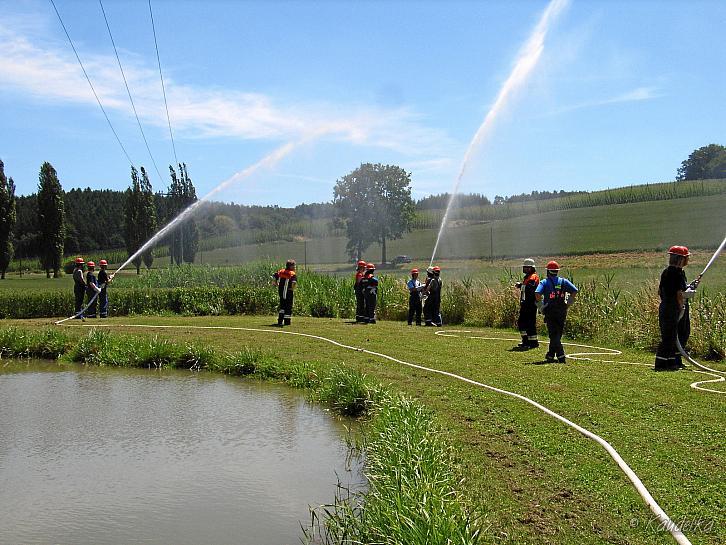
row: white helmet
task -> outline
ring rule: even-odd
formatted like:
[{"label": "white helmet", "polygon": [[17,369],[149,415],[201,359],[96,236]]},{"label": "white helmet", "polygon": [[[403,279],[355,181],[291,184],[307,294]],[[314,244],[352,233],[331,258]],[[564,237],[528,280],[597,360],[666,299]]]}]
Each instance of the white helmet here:
[{"label": "white helmet", "polygon": [[523,260],[522,266],[525,267],[530,267],[535,268],[535,261],[531,258],[527,258]]},{"label": "white helmet", "polygon": [[426,274],[433,275],[434,273],[434,268],[431,266],[429,266],[426,271],[428,273]]}]

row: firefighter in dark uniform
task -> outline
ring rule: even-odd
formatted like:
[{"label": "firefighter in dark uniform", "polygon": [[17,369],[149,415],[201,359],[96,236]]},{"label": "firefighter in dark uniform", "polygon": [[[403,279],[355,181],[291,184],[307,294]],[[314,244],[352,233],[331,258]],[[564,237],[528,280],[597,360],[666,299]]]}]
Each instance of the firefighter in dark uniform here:
[{"label": "firefighter in dark uniform", "polygon": [[375,265],[372,263],[366,263],[366,272],[360,282],[364,297],[364,305],[365,321],[362,323],[371,324],[376,324],[376,319],[375,314],[377,303],[377,292],[379,280],[375,275]]},{"label": "firefighter in dark uniform", "polygon": [[86,282],[84,278],[84,261],[81,257],[75,258],[75,267],[73,272],[75,307],[75,318],[80,319],[82,318],[81,313],[84,305],[83,304],[86,291]]},{"label": "firefighter in dark uniform", "polygon": [[286,263],[285,268],[277,271],[273,276],[275,284],[278,288],[279,296],[278,326],[291,325],[291,321],[294,293],[297,282],[297,278],[295,270],[296,266],[295,260],[289,259]]},{"label": "firefighter in dark uniform", "polygon": [[98,280],[95,273],[95,263],[92,261],[87,262],[88,270],[86,277],[86,292],[88,299],[88,308],[84,317],[91,318],[96,318],[96,314],[98,299],[97,294],[101,291],[98,285]]},{"label": "firefighter in dark uniform", "polygon": [[561,339],[564,330],[568,308],[574,302],[578,289],[568,280],[559,276],[560,265],[555,261],[551,261],[546,264],[547,276],[539,284],[534,292],[537,303],[541,308],[544,315],[549,337],[549,346],[546,356],[546,362],[552,362],[557,361],[565,364],[566,358]]},{"label": "firefighter in dark uniform", "polygon": [[407,288],[409,292],[409,300],[408,325],[412,325],[414,317],[415,317],[417,327],[422,325],[421,317],[422,315],[422,308],[421,293],[424,288],[423,284],[418,280],[419,272],[420,271],[416,268],[410,270],[411,277],[407,282]]},{"label": "firefighter in dark uniform", "polygon": [[100,266],[100,270],[98,274],[98,284],[101,289],[98,299],[100,309],[99,318],[108,318],[108,306],[107,287],[111,282],[113,278],[113,275],[108,275],[107,268],[108,263],[105,259],[101,259],[99,263]]},{"label": "firefighter in dark uniform", "polygon": [[436,266],[427,268],[427,278],[425,288],[426,300],[423,309],[425,321],[425,326],[431,327],[433,326],[442,327],[442,319],[440,311],[442,282],[440,275],[440,268]]},{"label": "firefighter in dark uniform", "polygon": [[539,284],[539,278],[536,272],[534,259],[528,258],[523,261],[522,270],[524,277],[522,281],[515,284],[515,287],[520,290],[520,309],[517,323],[522,342],[515,348],[519,350],[527,350],[539,347],[536,322],[537,308],[535,296],[535,291]]},{"label": "firefighter in dark uniform", "polygon": [[366,321],[365,306],[364,293],[361,285],[361,281],[365,275],[366,267],[366,262],[361,260],[357,261],[357,267],[355,275],[354,291],[356,300],[356,322],[361,323]]},{"label": "firefighter in dark uniform", "polygon": [[677,370],[684,367],[676,343],[677,338],[684,350],[690,335],[689,300],[695,293],[695,286],[688,286],[683,268],[688,264],[690,253],[686,246],[672,246],[669,250],[669,266],[662,271],[659,287],[660,304],[659,309],[659,321],[661,340],[657,348],[655,359],[655,371],[666,371]]}]

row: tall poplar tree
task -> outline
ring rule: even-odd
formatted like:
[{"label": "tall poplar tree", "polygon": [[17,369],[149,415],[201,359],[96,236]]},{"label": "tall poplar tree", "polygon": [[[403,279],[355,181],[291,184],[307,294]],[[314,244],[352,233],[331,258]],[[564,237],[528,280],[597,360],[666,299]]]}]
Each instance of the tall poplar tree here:
[{"label": "tall poplar tree", "polygon": [[[143,198],[141,188],[141,183],[136,168],[131,166],[131,186],[125,191],[124,218],[124,236],[127,253],[130,257],[140,248],[143,243],[141,229],[141,218],[142,202]],[[137,270],[137,274],[140,274],[140,268],[142,261],[142,256],[137,256],[132,261]]]},{"label": "tall poplar tree", "polygon": [[12,242],[13,236],[13,231],[16,221],[16,212],[15,185],[12,178],[6,178],[3,161],[0,159],[0,279],[5,279],[5,274],[8,266],[13,256],[14,247]]},{"label": "tall poplar tree", "polygon": [[[140,191],[139,224],[140,237],[142,240],[142,245],[147,241],[152,238],[156,231],[157,227],[157,223],[155,199],[150,181],[147,173],[143,166],[141,169]],[[153,248],[151,248],[142,254],[143,261],[147,269],[151,267],[154,259]]]},{"label": "tall poplar tree", "polygon": [[50,279],[50,273],[52,269],[54,278],[58,278],[62,260],[66,230],[64,200],[64,194],[56,171],[50,163],[44,161],[40,170],[37,200],[38,214],[38,223],[40,231],[39,249],[41,266],[46,272],[46,276]]},{"label": "tall poplar tree", "polygon": [[[182,228],[184,231],[182,252],[183,250],[183,261],[186,263],[194,263],[196,252],[198,251],[199,233],[195,219],[188,219],[184,224]],[[184,202],[182,210],[186,208],[198,200],[193,182],[189,176],[186,164],[183,163],[179,165],[184,195]]]},{"label": "tall poplar tree", "polygon": [[[170,165],[171,184],[168,191],[169,203],[167,222],[171,221],[181,212],[197,200],[196,192],[185,163],[178,164],[179,176],[174,168]],[[187,218],[181,225],[174,229],[169,239],[171,260],[178,265],[185,263],[193,263],[198,246],[199,233],[195,220]]]}]

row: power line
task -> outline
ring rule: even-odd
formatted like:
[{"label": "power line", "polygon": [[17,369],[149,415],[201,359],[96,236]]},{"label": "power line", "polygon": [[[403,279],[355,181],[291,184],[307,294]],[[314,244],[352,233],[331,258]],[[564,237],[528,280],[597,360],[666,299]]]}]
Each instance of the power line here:
[{"label": "power line", "polygon": [[104,116],[118,143],[131,166],[134,166],[134,164],[122,143],[107,114],[95,90],[79,56],[71,38],[64,24],[60,14],[53,0],[50,1],[56,13],[60,23],[66,35],[74,53],[91,89]]},{"label": "power line", "polygon": [[171,139],[175,160],[175,164],[179,165],[170,120],[167,100],[161,66],[158,46],[152,9],[151,0],[148,0],[149,9],[155,45],[160,77],[164,100],[165,105],[170,137]]},{"label": "power line", "polygon": [[134,113],[143,139],[147,150],[157,173],[163,184],[163,179],[154,158],[145,135],[134,103],[132,97],[125,74],[123,70],[119,55],[111,32],[110,26],[103,7],[102,0],[98,0],[100,5],[106,25],[122,76],[129,98]]}]

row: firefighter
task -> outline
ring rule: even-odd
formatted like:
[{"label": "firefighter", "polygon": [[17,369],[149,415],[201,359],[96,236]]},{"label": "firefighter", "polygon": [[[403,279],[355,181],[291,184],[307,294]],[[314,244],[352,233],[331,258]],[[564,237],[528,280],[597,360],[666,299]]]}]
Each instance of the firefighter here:
[{"label": "firefighter", "polygon": [[75,265],[73,273],[75,306],[75,318],[80,319],[82,318],[82,314],[83,304],[87,286],[84,277],[84,262],[83,258],[79,257],[75,259]]},{"label": "firefighter", "polygon": [[560,265],[555,261],[549,261],[546,266],[547,274],[545,279],[541,280],[535,291],[535,296],[537,303],[543,313],[549,336],[549,346],[546,356],[546,362],[556,362],[565,363],[566,359],[564,348],[561,342],[569,306],[573,304],[578,290],[570,281],[559,276]]},{"label": "firefighter", "polygon": [[375,274],[375,265],[372,263],[367,263],[365,275],[361,280],[361,286],[364,297],[364,307],[365,321],[362,323],[371,324],[376,324],[376,319],[375,314],[377,303],[377,292],[379,281]]},{"label": "firefighter", "polygon": [[98,295],[101,290],[98,285],[98,280],[95,273],[95,264],[92,260],[87,263],[88,270],[86,276],[86,292],[88,299],[88,308],[85,317],[90,318],[96,318],[96,314],[98,299],[97,293]]},{"label": "firefighter", "polygon": [[278,326],[291,325],[291,321],[294,293],[297,282],[296,270],[296,263],[294,259],[287,260],[285,268],[279,270],[273,275],[275,286],[278,286],[279,297]]},{"label": "firefighter", "polygon": [[101,290],[98,298],[100,310],[99,314],[100,318],[108,318],[108,306],[107,287],[111,282],[113,278],[113,275],[109,275],[107,271],[107,260],[101,259],[99,263],[100,267],[100,270],[98,274],[98,285],[100,286]]},{"label": "firefighter", "polygon": [[408,323],[409,326],[413,324],[413,319],[415,314],[416,324],[417,326],[421,326],[422,306],[421,293],[424,287],[418,279],[419,271],[416,267],[410,270],[411,277],[407,282],[407,286],[409,293],[409,300]]},{"label": "firefighter", "polygon": [[425,322],[425,326],[431,327],[433,326],[442,327],[442,318],[440,312],[441,295],[442,281],[440,277],[440,268],[436,266],[427,268],[427,278],[425,288],[426,299],[423,308]]},{"label": "firefighter", "polygon": [[365,274],[367,262],[360,260],[357,263],[357,267],[355,275],[354,291],[356,300],[356,317],[355,319],[358,324],[366,321],[365,304],[364,295],[361,282]]},{"label": "firefighter", "polygon": [[685,274],[683,268],[688,264],[690,253],[686,246],[672,246],[669,250],[669,266],[663,270],[660,278],[659,291],[660,303],[658,312],[661,340],[657,348],[655,359],[655,371],[666,371],[677,370],[684,367],[676,343],[677,338],[684,350],[690,334],[689,299],[695,295],[695,290],[693,286],[687,286]]},{"label": "firefighter", "polygon": [[523,281],[515,283],[515,287],[520,290],[520,306],[519,315],[517,323],[522,341],[515,347],[519,350],[527,350],[539,347],[536,322],[537,308],[535,296],[535,291],[539,284],[539,278],[536,272],[534,259],[528,258],[522,262],[522,272],[524,275]]}]

